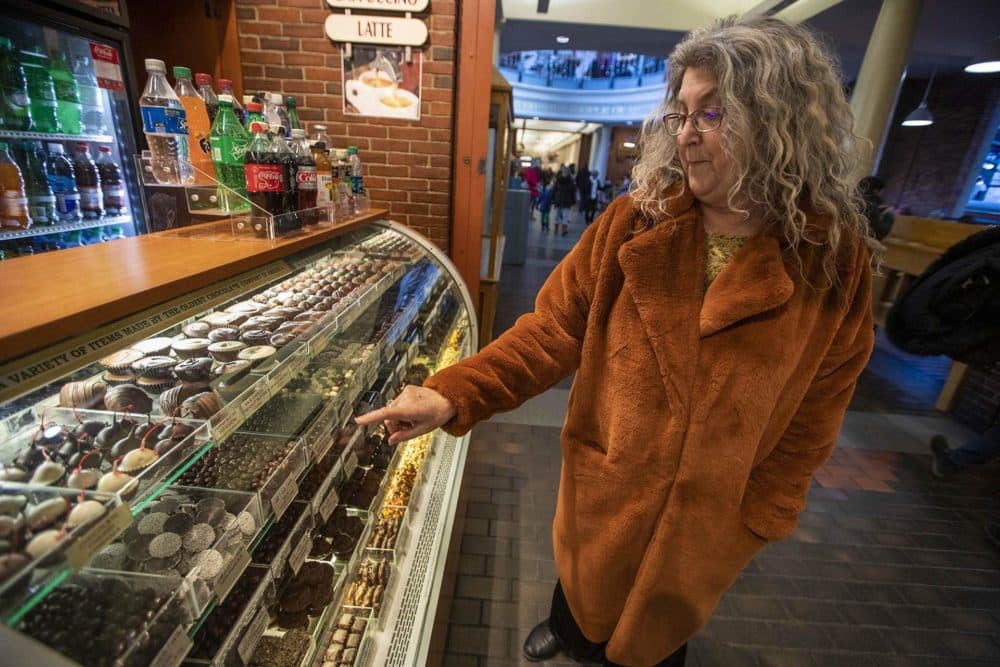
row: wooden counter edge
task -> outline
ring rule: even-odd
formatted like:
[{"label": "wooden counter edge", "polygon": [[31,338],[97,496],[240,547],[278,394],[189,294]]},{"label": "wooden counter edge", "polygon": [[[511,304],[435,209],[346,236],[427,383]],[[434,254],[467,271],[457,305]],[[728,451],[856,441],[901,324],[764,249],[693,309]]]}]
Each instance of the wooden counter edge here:
[{"label": "wooden counter edge", "polygon": [[[83,332],[123,318],[198,289],[268,264],[347,233],[388,215],[388,209],[373,209],[343,222],[308,233],[278,240],[273,244],[266,241],[223,241],[177,236],[177,230],[159,232],[111,243],[134,243],[141,239],[169,239],[170,244],[189,243],[193,255],[206,243],[211,243],[215,252],[221,244],[231,244],[232,256],[221,263],[198,272],[163,272],[163,267],[151,267],[158,276],[147,283],[134,285],[131,293],[90,308],[74,309],[67,299],[55,299],[62,307],[45,314],[45,324],[19,328],[20,320],[8,313],[0,321],[0,364],[36,351]],[[5,267],[14,270],[31,261],[33,272],[46,271],[46,267],[55,267],[66,261],[62,252],[52,252],[36,256],[16,259]],[[58,285],[37,284],[38,290],[45,290],[48,302],[53,300],[52,290],[58,290]],[[248,247],[260,250],[247,254]]]}]

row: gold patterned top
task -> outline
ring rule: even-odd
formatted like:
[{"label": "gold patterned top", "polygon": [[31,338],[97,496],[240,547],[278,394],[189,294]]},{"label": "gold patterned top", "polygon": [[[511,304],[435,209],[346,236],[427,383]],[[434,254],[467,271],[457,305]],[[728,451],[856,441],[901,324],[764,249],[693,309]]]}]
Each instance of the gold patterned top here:
[{"label": "gold patterned top", "polygon": [[713,233],[709,233],[707,237],[707,248],[706,261],[705,284],[706,289],[719,274],[730,260],[746,242],[747,238]]}]

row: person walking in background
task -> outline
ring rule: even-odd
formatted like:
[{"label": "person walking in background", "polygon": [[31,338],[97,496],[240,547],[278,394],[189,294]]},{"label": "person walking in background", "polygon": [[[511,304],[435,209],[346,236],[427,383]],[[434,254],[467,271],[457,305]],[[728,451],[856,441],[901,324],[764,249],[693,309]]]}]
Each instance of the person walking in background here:
[{"label": "person walking in background", "polygon": [[590,205],[590,171],[586,168],[581,168],[575,176],[575,182],[577,190],[577,200],[579,203],[579,210],[581,217],[585,217],[586,211]]},{"label": "person walking in background", "polygon": [[539,187],[541,182],[540,159],[534,158],[529,166],[523,170],[523,179],[529,190],[530,194],[530,215],[533,216],[538,204],[540,193]]},{"label": "person walking in background", "polygon": [[933,475],[937,478],[943,478],[948,475],[986,464],[1000,456],[1000,420],[995,415],[991,426],[983,433],[968,440],[958,448],[952,449],[946,437],[942,435],[933,436],[930,443],[932,453],[931,470]]},{"label": "person walking in background", "polygon": [[566,236],[568,232],[568,217],[569,211],[576,203],[576,185],[568,167],[562,166],[553,186],[553,204],[556,209],[556,223],[558,231],[560,224],[562,229],[562,236]]},{"label": "person walking in background", "polygon": [[542,233],[547,233],[549,229],[550,217],[553,195],[553,186],[546,185],[542,187],[539,198],[538,205],[538,209],[540,213]]},{"label": "person walking in background", "polygon": [[859,192],[864,202],[864,212],[873,236],[880,241],[890,234],[895,219],[895,214],[882,198],[881,193],[885,186],[884,180],[874,176],[869,176],[862,179],[859,183]]},{"label": "person walking in background", "polygon": [[599,198],[601,193],[600,182],[596,171],[589,172],[588,197],[584,212],[585,224],[588,225],[593,222],[599,203]]},{"label": "person walking in background", "polygon": [[[564,651],[574,660],[637,667],[685,665],[686,643],[708,621],[726,590],[764,545],[790,536],[807,502],[813,474],[832,454],[852,393],[873,348],[871,252],[878,249],[862,214],[853,171],[862,152],[835,60],[809,29],[769,16],[725,19],[685,36],[671,54],[665,102],[643,126],[633,188],[588,228],[540,289],[534,309],[477,354],[436,373],[421,387],[409,385],[388,406],[357,418],[359,425],[384,421],[394,444],[438,428],[459,436],[498,412],[510,410],[575,374],[561,437],[561,477],[552,533],[557,578],[548,617],[531,630],[521,649],[526,660],[543,662]],[[567,206],[558,184],[574,185],[567,174],[557,181],[556,206]]]}]

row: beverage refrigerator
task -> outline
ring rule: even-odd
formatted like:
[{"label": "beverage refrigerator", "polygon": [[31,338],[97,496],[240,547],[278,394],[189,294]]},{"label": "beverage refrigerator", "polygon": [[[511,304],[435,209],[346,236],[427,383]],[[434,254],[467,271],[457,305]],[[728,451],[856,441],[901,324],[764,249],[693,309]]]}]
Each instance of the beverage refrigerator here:
[{"label": "beverage refrigerator", "polygon": [[[22,171],[29,211],[36,211],[27,228],[7,220],[0,230],[0,259],[108,241],[147,232],[134,157],[137,153],[137,90],[128,32],[129,28],[125,0],[0,0],[0,139]],[[56,210],[47,215],[44,207],[32,208],[36,201],[46,201],[37,184],[46,180],[50,186],[55,186],[52,173],[47,178],[27,160],[29,151],[48,160],[61,150],[71,160],[85,145],[90,154],[107,181],[100,197],[106,208],[103,214],[87,206],[87,197],[94,198],[93,169],[76,167],[75,178],[80,200],[72,192],[64,197],[53,187]],[[116,185],[113,167],[108,176],[108,157],[120,174],[120,183]],[[4,197],[16,197],[7,184],[4,188]],[[59,189],[70,179],[57,179]]]}]

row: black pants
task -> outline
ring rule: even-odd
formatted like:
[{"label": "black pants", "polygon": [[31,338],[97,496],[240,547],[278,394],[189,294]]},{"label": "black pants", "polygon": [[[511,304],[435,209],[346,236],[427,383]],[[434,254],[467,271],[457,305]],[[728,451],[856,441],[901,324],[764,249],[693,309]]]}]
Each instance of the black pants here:
[{"label": "black pants", "polygon": [[[616,667],[615,663],[608,662],[604,650],[607,643],[594,643],[587,639],[583,634],[572,615],[562,589],[561,584],[558,580],[553,595],[549,620],[550,628],[559,640],[564,651],[577,661],[584,662],[602,662],[607,667]],[[658,667],[684,667],[687,645],[685,644],[663,661],[658,663]]]}]

